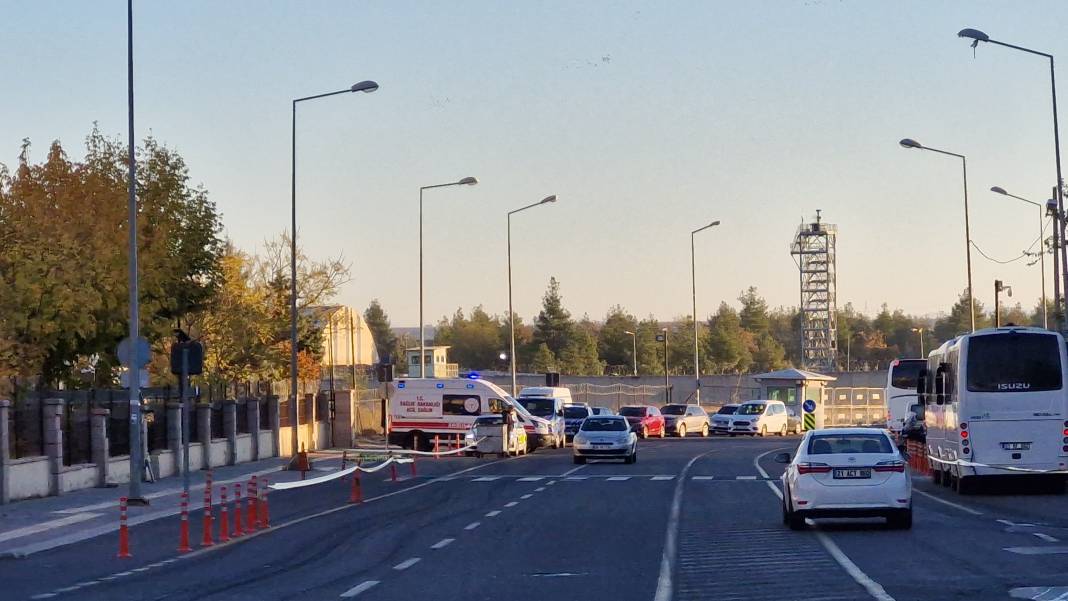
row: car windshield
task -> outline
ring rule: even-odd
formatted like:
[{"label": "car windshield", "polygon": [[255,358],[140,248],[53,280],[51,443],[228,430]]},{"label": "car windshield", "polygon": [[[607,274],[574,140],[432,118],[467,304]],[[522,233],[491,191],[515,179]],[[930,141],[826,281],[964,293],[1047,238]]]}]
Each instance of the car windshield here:
[{"label": "car windshield", "polygon": [[920,371],[924,366],[926,362],[922,360],[903,360],[891,368],[891,386],[894,388],[915,391],[917,386]]},{"label": "car windshield", "polygon": [[682,415],[686,413],[687,407],[684,405],[667,405],[661,408],[661,413],[665,415]]},{"label": "car windshield", "polygon": [[1060,356],[1057,337],[1053,335],[1009,333],[971,337],[968,342],[967,371],[967,390],[975,392],[1030,392],[1059,390],[1062,386]]},{"label": "car windshield", "polygon": [[622,407],[619,413],[621,416],[632,417],[644,417],[646,414],[646,407]]},{"label": "car windshield", "polygon": [[738,408],[737,406],[723,406],[717,411],[717,415],[731,415],[736,413]]},{"label": "car windshield", "polygon": [[521,397],[517,400],[529,412],[534,415],[544,417],[553,415],[556,403],[555,399],[549,398],[543,398]]},{"label": "car windshield", "polygon": [[630,430],[625,420],[613,417],[592,417],[585,420],[581,428],[582,431],[624,432]]},{"label": "car windshield", "polygon": [[891,443],[887,436],[877,433],[869,434],[824,434],[813,436],[809,442],[808,451],[809,455],[850,454],[878,453],[887,454],[894,452]]},{"label": "car windshield", "polygon": [[767,405],[763,404],[745,404],[740,406],[736,412],[739,415],[762,415]]},{"label": "car windshield", "polygon": [[581,419],[589,416],[589,408],[578,406],[569,406],[564,408],[564,417],[570,419]]}]

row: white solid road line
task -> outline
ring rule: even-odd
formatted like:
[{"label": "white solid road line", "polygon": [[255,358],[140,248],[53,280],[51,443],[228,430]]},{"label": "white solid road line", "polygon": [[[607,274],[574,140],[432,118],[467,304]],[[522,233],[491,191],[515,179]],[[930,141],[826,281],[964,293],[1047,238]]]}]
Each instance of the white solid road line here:
[{"label": "white solid road line", "polygon": [[81,522],[93,519],[102,515],[95,513],[79,513],[70,516],[40,523],[4,532],[0,532],[0,542],[3,542],[14,539]]},{"label": "white solid road line", "polygon": [[476,521],[471,523],[464,527],[464,530],[468,531],[473,530],[478,527],[480,526],[480,522]]},{"label": "white solid road line", "polygon": [[681,510],[682,493],[687,473],[696,461],[713,451],[709,450],[690,459],[679,474],[673,496],[660,566],[657,586],[654,601],[669,601],[673,598],[674,588],[673,577],[677,548],[677,534]]},{"label": "white solid road line", "polygon": [[380,581],[370,580],[361,583],[355,586],[341,594],[340,597],[345,598],[350,598],[368,590],[379,584]]},{"label": "white solid road line", "polygon": [[[889,595],[881,585],[868,576],[823,532],[816,531],[816,538],[841,567],[877,601],[895,601],[893,597]],[[770,453],[783,450],[783,448],[770,450],[757,456],[754,460],[753,464],[768,486],[779,498],[783,500],[783,492],[772,481],[768,473],[760,466],[759,461]]]},{"label": "white solid road line", "polygon": [[975,510],[960,504],[943,499],[937,496],[915,488],[913,488],[913,492],[921,495],[935,501],[975,516],[983,515],[982,512]]},{"label": "white solid road line", "polygon": [[493,510],[488,512],[484,515],[487,517],[495,517],[501,513],[501,511],[499,510]]},{"label": "white solid road line", "polygon": [[421,557],[412,557],[392,567],[394,570],[401,571],[405,570],[411,567],[420,561],[421,561]]},{"label": "white solid road line", "polygon": [[442,549],[450,544],[456,540],[453,538],[445,538],[431,546],[430,548],[436,550]]},{"label": "white solid road line", "polygon": [[569,476],[580,470],[585,468],[589,464],[584,464],[567,471],[560,476],[563,477]]}]

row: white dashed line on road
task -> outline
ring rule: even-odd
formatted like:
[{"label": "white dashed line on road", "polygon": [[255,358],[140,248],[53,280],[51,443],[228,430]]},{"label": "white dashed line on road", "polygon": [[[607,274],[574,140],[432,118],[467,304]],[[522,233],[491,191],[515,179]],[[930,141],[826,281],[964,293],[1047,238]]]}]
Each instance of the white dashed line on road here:
[{"label": "white dashed line on road", "polygon": [[473,482],[492,482],[501,478],[498,476],[484,476],[482,477],[478,477],[471,480]]},{"label": "white dashed line on road", "polygon": [[626,481],[630,479],[630,477],[628,476],[613,476],[607,478],[607,481]]},{"label": "white dashed line on road", "polygon": [[42,593],[44,594],[40,594],[32,596],[31,599],[37,600],[41,599],[45,599],[57,596],[57,594],[55,593]]},{"label": "white dashed line on road", "polygon": [[1068,547],[1063,546],[1055,547],[1050,547],[1042,546],[1040,547],[1012,547],[1004,548],[1004,550],[1013,553],[1024,555],[1040,555],[1063,554],[1068,554]]},{"label": "white dashed line on road", "polygon": [[736,480],[756,480],[758,476],[736,476]]},{"label": "white dashed line on road", "polygon": [[694,476],[690,479],[697,481],[701,481],[712,480],[716,477],[712,476]]},{"label": "white dashed line on road", "polygon": [[493,510],[488,512],[484,515],[487,517],[495,517],[501,513],[501,511],[499,510]]},{"label": "white dashed line on road", "polygon": [[474,529],[480,526],[480,522],[476,521],[471,523],[466,526],[465,526],[464,530],[469,531]]},{"label": "white dashed line on road", "polygon": [[379,581],[370,580],[361,583],[355,586],[341,594],[340,597],[345,598],[349,598],[354,597],[370,589],[379,584]]},{"label": "white dashed line on road", "polygon": [[420,561],[421,561],[421,557],[412,557],[392,567],[394,570],[401,571],[405,570],[411,567]]},{"label": "white dashed line on road", "polygon": [[535,492],[541,492],[545,490],[545,487],[539,487],[535,489]]},{"label": "white dashed line on road", "polygon": [[548,482],[547,481],[546,485],[552,485],[556,483],[556,480],[552,480]]},{"label": "white dashed line on road", "polygon": [[430,548],[436,550],[442,549],[450,544],[456,540],[452,538],[445,538],[431,546]]},{"label": "white dashed line on road", "polygon": [[518,505],[518,502],[516,501],[512,501],[510,502],[505,504],[504,507],[509,508]]},{"label": "white dashed line on road", "polygon": [[570,476],[565,478],[565,480],[570,481],[583,481],[588,479],[588,477],[584,476]]},{"label": "white dashed line on road", "polygon": [[653,481],[668,481],[673,480],[675,476],[654,476],[650,479]]},{"label": "white dashed line on road", "polygon": [[534,495],[529,493],[521,496],[520,498],[525,500],[530,498]]},{"label": "white dashed line on road", "polygon": [[518,479],[517,481],[520,482],[537,482],[543,479],[543,477],[538,476],[536,477],[523,477]]},{"label": "white dashed line on road", "polygon": [[1036,532],[1031,534],[1035,535],[1034,536],[1046,542],[1054,543],[1056,542],[1060,542],[1059,539],[1044,533]]}]

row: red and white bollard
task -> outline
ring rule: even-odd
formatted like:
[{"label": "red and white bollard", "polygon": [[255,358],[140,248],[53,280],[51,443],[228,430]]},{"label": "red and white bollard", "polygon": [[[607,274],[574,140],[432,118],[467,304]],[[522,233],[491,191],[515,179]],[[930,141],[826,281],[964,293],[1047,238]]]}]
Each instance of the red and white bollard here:
[{"label": "red and white bollard", "polygon": [[410,457],[410,475],[413,479],[417,477],[416,460],[415,455]]},{"label": "red and white bollard", "polygon": [[205,488],[204,495],[203,531],[201,546],[205,547],[212,546],[214,543],[212,535],[213,523],[210,492],[208,488]]},{"label": "red and white bollard", "polygon": [[389,461],[390,459],[391,481],[396,483],[398,478],[397,475],[396,463],[391,455]]},{"label": "red and white bollard", "polygon": [[232,511],[233,532],[231,536],[235,538],[243,536],[242,519],[242,499],[241,484],[239,483],[234,484],[235,490],[235,502]]},{"label": "red and white bollard", "polygon": [[183,491],[181,494],[181,500],[180,505],[181,509],[180,516],[180,538],[178,552],[183,553],[192,551],[190,544],[190,540],[188,508],[188,493]]},{"label": "red and white bollard", "polygon": [[228,518],[227,512],[228,508],[227,486],[222,486],[220,491],[221,495],[219,527],[219,535],[218,539],[220,543],[225,543],[230,540]]},{"label": "red and white bollard", "polygon": [[120,519],[119,534],[119,549],[117,555],[118,558],[128,558],[132,557],[129,544],[129,535],[127,523],[127,497],[121,497],[119,500]]},{"label": "red and white bollard", "polygon": [[256,514],[257,480],[256,476],[253,475],[247,487],[247,493],[248,501],[247,512],[246,531],[250,533],[255,531],[258,527]]},{"label": "red and white bollard", "polygon": [[357,470],[353,475],[350,494],[349,504],[362,503],[362,485],[359,471]]},{"label": "red and white bollard", "polygon": [[439,434],[435,434],[434,439],[434,458],[440,458],[440,450],[439,445],[440,441],[439,438]]}]

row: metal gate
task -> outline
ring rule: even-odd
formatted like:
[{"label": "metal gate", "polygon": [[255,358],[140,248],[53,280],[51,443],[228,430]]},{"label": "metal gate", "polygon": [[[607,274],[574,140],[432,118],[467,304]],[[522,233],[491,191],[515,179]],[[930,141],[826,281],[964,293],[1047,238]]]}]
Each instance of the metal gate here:
[{"label": "metal gate", "polygon": [[857,388],[849,387],[847,388],[824,388],[823,427],[847,426],[870,426],[885,427],[886,421],[886,408],[883,388]]}]

